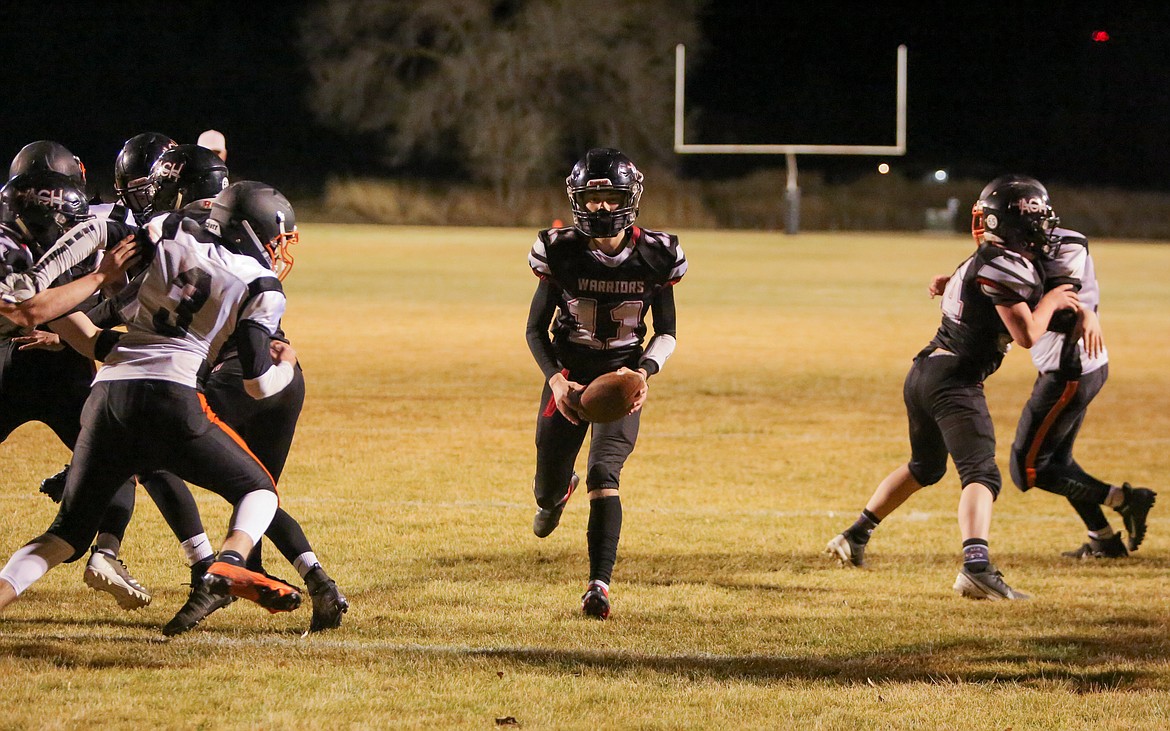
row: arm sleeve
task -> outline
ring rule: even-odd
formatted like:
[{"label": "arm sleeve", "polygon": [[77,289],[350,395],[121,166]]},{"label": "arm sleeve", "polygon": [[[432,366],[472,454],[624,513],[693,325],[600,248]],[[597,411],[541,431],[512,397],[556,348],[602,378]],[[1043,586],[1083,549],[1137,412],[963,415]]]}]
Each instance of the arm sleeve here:
[{"label": "arm sleeve", "polygon": [[649,342],[639,362],[639,367],[645,369],[649,377],[660,371],[676,347],[676,315],[673,286],[663,287],[651,303],[651,309],[653,320],[654,335]]},{"label": "arm sleeve", "polygon": [[270,354],[271,333],[260,323],[250,320],[243,320],[236,332],[244,389],[253,399],[262,399],[280,392],[292,381],[294,370],[291,363],[274,364]]},{"label": "arm sleeve", "polygon": [[545,279],[541,279],[532,300],[526,328],[526,339],[531,352],[546,380],[562,370],[551,341],[549,330],[559,299],[555,285]]}]

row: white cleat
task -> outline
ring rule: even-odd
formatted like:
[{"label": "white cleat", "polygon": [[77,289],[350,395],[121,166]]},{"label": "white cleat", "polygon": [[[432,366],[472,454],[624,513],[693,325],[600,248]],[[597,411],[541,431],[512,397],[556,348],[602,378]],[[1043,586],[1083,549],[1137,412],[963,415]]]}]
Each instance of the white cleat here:
[{"label": "white cleat", "polygon": [[123,610],[135,610],[149,605],[152,599],[151,593],[129,574],[121,560],[94,549],[91,554],[84,572],[84,582],[92,588],[112,595]]}]

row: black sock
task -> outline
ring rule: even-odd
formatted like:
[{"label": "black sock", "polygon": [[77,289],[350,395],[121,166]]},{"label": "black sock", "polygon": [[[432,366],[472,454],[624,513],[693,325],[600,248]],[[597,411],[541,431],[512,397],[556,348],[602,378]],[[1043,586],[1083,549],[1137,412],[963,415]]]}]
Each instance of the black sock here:
[{"label": "black sock", "polygon": [[239,567],[245,567],[245,562],[243,556],[236,551],[224,550],[218,554],[216,561],[226,563]]},{"label": "black sock", "polygon": [[611,581],[620,535],[622,520],[622,507],[619,495],[589,500],[590,512],[588,523],[587,539],[590,568],[590,581],[597,580],[603,581],[608,585]]},{"label": "black sock", "polygon": [[987,570],[990,564],[988,541],[978,538],[972,538],[963,541],[963,563],[965,568],[974,573],[979,573]]},{"label": "black sock", "polygon": [[248,570],[260,573],[264,572],[263,568],[262,541],[258,541],[248,555],[245,566]]},{"label": "black sock", "polygon": [[880,524],[881,520],[873,513],[866,508],[855,523],[843,533],[855,543],[866,544],[875,528]]}]

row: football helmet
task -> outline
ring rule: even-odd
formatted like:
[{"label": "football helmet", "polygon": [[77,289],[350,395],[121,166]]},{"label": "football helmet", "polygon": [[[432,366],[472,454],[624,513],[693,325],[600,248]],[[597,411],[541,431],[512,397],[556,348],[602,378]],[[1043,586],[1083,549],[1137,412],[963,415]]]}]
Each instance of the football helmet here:
[{"label": "football helmet", "polygon": [[[640,198],[643,190],[643,175],[629,158],[618,150],[610,148],[593,148],[575,164],[566,180],[566,188],[573,214],[575,227],[584,234],[592,238],[607,238],[616,236],[634,223],[638,214]],[[586,205],[591,195],[615,191],[622,199],[613,211],[603,207],[591,212]]]},{"label": "football helmet", "polygon": [[39,259],[67,231],[78,223],[89,218],[89,206],[84,192],[68,176],[49,170],[36,170],[20,174],[8,181],[0,190],[0,202],[10,217],[7,226],[16,233],[24,244],[30,248],[35,259]]},{"label": "football helmet", "polygon": [[230,251],[252,257],[277,273],[279,279],[283,280],[292,268],[294,260],[288,248],[299,241],[293,208],[285,196],[269,185],[253,181],[240,181],[229,186],[216,196],[211,205],[211,210],[205,225],[207,230],[219,237]]},{"label": "football helmet", "polygon": [[11,161],[9,172],[9,179],[21,174],[39,170],[50,170],[69,177],[78,188],[84,189],[86,183],[84,166],[78,158],[60,143],[48,140],[42,140],[26,144]]},{"label": "football helmet", "polygon": [[1000,243],[1015,250],[1045,254],[1049,252],[1051,236],[1059,221],[1050,203],[1049,195],[1044,185],[1034,178],[1017,175],[1004,175],[990,182],[982,191],[972,210],[972,233],[978,243],[989,241]]},{"label": "football helmet", "polygon": [[181,144],[161,153],[151,167],[149,178],[150,201],[146,208],[147,216],[177,209],[196,200],[214,197],[229,186],[228,169],[225,163],[209,149],[191,144]]},{"label": "football helmet", "polygon": [[114,185],[119,201],[135,214],[142,214],[151,202],[150,182],[149,177],[154,163],[165,152],[177,146],[175,141],[163,134],[154,132],[145,132],[137,135],[126,141],[116,159],[114,173]]}]

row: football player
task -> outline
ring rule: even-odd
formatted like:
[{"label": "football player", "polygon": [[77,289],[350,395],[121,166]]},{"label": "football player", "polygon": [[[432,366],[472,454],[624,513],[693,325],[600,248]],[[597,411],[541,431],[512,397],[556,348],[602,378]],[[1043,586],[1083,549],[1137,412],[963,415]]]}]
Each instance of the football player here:
[{"label": "football player", "polygon": [[[0,442],[6,439],[16,427],[34,420],[47,424],[71,451],[74,447],[80,430],[80,417],[94,374],[93,361],[69,349],[30,351],[20,348],[25,331],[14,326],[2,330],[0,349]],[[41,142],[25,146],[12,168],[29,167],[33,169],[17,175],[0,190],[0,200],[10,220],[0,226],[0,239],[8,242],[1,248],[24,252],[25,268],[15,267],[18,273],[40,261],[66,230],[91,217],[83,190],[66,174],[42,168],[41,162],[59,163],[66,172],[77,167],[71,154],[57,143]],[[100,524],[102,540],[97,543],[83,576],[88,586],[112,593],[124,609],[137,609],[149,603],[152,597],[117,558],[117,551],[134,507],[134,483],[130,480],[118,490]],[[78,266],[62,272],[52,280],[59,284],[79,277],[92,268],[93,255]],[[26,155],[30,149],[55,152]],[[84,309],[95,303],[90,299],[78,306]],[[61,325],[59,320],[46,326],[51,330]]]},{"label": "football player", "polygon": [[997,370],[1011,341],[1030,349],[1044,333],[1055,311],[1078,307],[1078,298],[1071,284],[1060,284],[1044,295],[1041,275],[1032,263],[1045,249],[1056,221],[1045,190],[1030,179],[1006,175],[986,185],[973,208],[972,232],[979,247],[946,280],[941,303],[942,323],[932,341],[917,354],[905,381],[903,394],[908,416],[911,451],[909,462],[896,468],[881,482],[856,522],[829,542],[825,551],[845,566],[862,566],[868,539],[879,523],[922,487],[937,483],[945,473],[948,455],[954,460],[962,486],[958,512],[963,563],[953,587],[962,596],[974,599],[1024,599],[1028,596],[1011,588],[991,561],[988,542],[993,504],[1003,483],[995,459],[994,431],[983,391],[983,381]]},{"label": "football player", "polygon": [[[219,493],[235,506],[223,548],[202,579],[214,594],[246,597],[273,612],[295,610],[302,598],[294,586],[244,568],[244,559],[275,515],[277,500],[273,478],[231,429],[215,418],[197,388],[198,373],[235,331],[248,395],[259,399],[280,393],[294,378],[295,353],[290,346],[270,344],[284,309],[285,298],[276,274],[253,259],[222,247],[215,236],[180,215],[154,218],[145,230],[150,242],[149,261],[133,300],[126,304],[127,333],[95,332],[86,351],[104,360],[82,417],[82,427],[59,513],[50,529],[18,550],[0,573],[0,608],[8,606],[28,586],[57,564],[80,557],[97,529],[98,520],[117,487],[132,475],[162,468]],[[103,243],[136,233],[130,227],[109,221],[88,227]]]},{"label": "football player", "polygon": [[[1093,260],[1085,235],[1065,228],[1055,228],[1050,238],[1048,255],[1041,259],[1046,288],[1068,283],[1077,289],[1081,307],[1069,316],[1054,318],[1048,331],[1042,334],[1030,352],[1038,374],[1030,397],[1021,414],[1011,452],[1010,471],[1014,484],[1023,491],[1035,487],[1066,497],[1086,525],[1089,540],[1079,548],[1062,554],[1073,558],[1120,558],[1137,549],[1145,537],[1148,513],[1155,503],[1156,493],[1151,489],[1106,483],[1087,473],[1072,457],[1073,446],[1089,405],[1108,379],[1108,357],[1097,312],[1101,296]],[[1109,506],[1121,515],[1128,535],[1127,543],[1113,529],[1100,506]]]},{"label": "football player", "polygon": [[[677,344],[674,286],[687,271],[687,261],[675,235],[634,226],[643,190],[643,175],[626,155],[615,149],[596,147],[575,164],[565,182],[575,225],[540,231],[529,255],[529,265],[539,279],[525,330],[529,347],[545,379],[535,437],[537,452],[534,492],[538,508],[533,523],[533,532],[542,539],[552,533],[580,479],[573,467],[590,427],[576,410],[580,393],[596,376],[615,371],[634,371],[644,380],[629,414],[613,422],[593,424],[585,481],[590,505],[587,535],[590,575],[581,606],[585,615],[605,620],[610,614],[609,591],[623,519],[619,489],[621,469],[635,447],[643,404],[647,396],[646,380],[660,371]],[[646,345],[647,313],[652,311],[654,335]]]},{"label": "football player", "polygon": [[[258,401],[249,395],[234,333],[223,346],[214,367],[201,386],[212,411],[238,434],[278,483],[289,452],[304,398],[304,379],[298,362],[291,383],[278,394]],[[282,281],[294,263],[289,248],[298,238],[293,208],[281,194],[265,184],[245,180],[231,187],[213,201],[206,199],[190,204],[177,214],[190,223],[200,222],[231,250],[251,257],[276,272]],[[162,631],[170,637],[186,631],[235,598],[212,594],[201,578],[215,557],[187,485],[166,471],[141,475],[144,485],[179,540],[192,571],[191,590],[187,601]],[[297,520],[279,507],[266,534],[306,581],[313,605],[310,633],[339,626],[349,604],[320,563]],[[71,344],[94,336],[96,328],[84,319],[72,323],[78,333],[64,333]],[[259,542],[246,561],[252,571],[263,572]],[[289,343],[278,326],[273,341],[283,345]],[[90,312],[91,316],[114,320],[108,313]],[[106,309],[117,304],[111,300]]]}]

